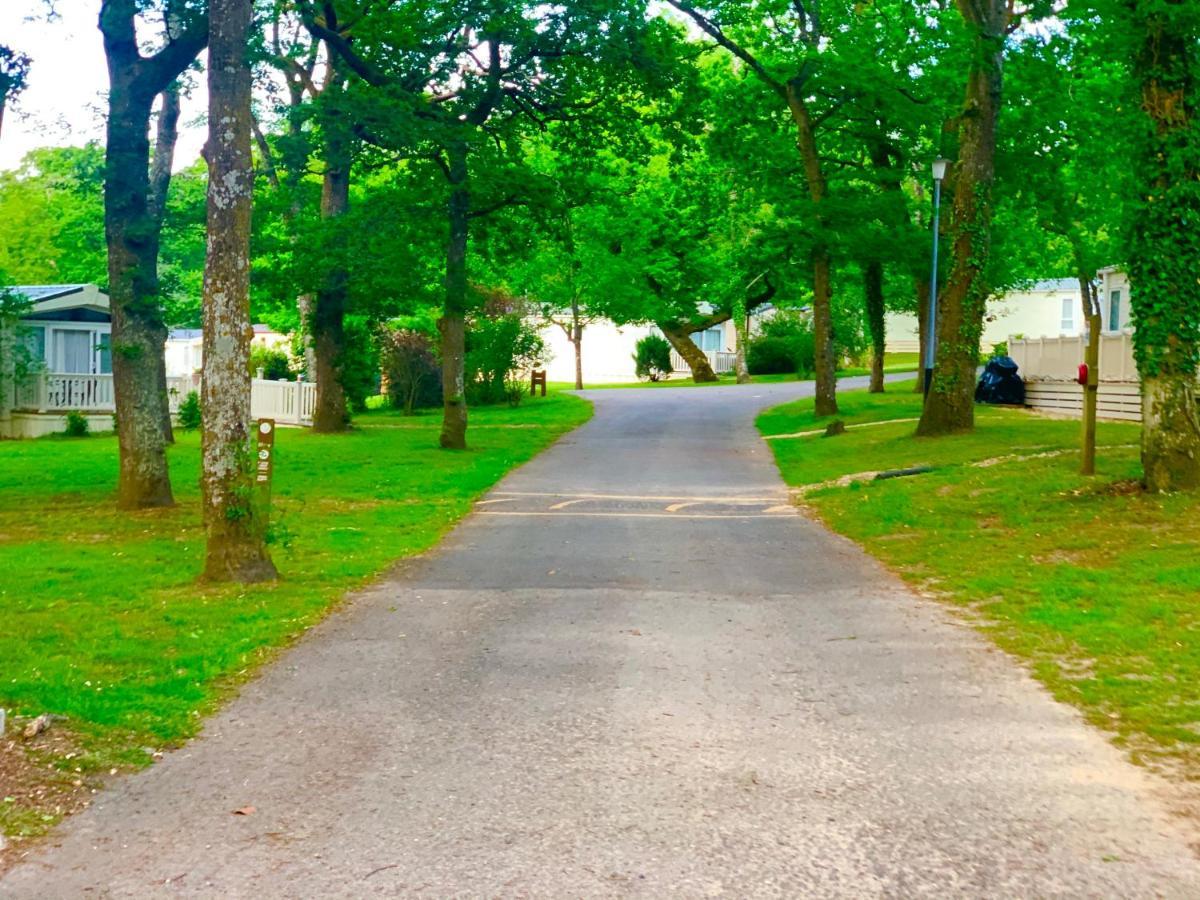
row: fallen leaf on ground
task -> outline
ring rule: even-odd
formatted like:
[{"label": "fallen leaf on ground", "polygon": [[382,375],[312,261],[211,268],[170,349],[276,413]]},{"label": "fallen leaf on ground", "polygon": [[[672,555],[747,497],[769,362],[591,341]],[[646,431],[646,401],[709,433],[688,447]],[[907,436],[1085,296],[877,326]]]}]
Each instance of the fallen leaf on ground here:
[{"label": "fallen leaf on ground", "polygon": [[253,806],[246,806],[232,811],[232,815],[247,816],[252,815],[256,812],[256,808]]}]

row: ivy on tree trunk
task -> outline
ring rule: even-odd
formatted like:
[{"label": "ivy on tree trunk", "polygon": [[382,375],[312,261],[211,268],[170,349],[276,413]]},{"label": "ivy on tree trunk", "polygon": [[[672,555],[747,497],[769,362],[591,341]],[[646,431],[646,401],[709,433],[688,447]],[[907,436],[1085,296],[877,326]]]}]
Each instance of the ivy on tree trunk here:
[{"label": "ivy on tree trunk", "polygon": [[1002,99],[1002,67],[1006,32],[1011,12],[1007,0],[956,0],[971,37],[972,50],[963,109],[959,119],[959,152],[953,175],[953,204],[949,231],[952,245],[951,270],[945,288],[939,292],[938,320],[929,326],[936,334],[937,345],[934,377],[916,433],[922,436],[934,436],[969,431],[974,427],[974,387],[986,302],[989,292],[986,275],[991,248],[992,190],[995,172],[996,130]]},{"label": "ivy on tree trunk", "polygon": [[1200,13],[1194,0],[1124,0],[1140,45],[1133,62],[1145,117],[1134,166],[1139,182],[1129,253],[1130,300],[1135,323],[1134,350],[1142,385],[1142,459],[1146,488],[1155,492],[1200,488],[1200,421],[1197,410],[1196,383],[1200,353],[1200,278],[1196,277],[1200,250],[1200,229],[1195,218],[1200,207]]}]

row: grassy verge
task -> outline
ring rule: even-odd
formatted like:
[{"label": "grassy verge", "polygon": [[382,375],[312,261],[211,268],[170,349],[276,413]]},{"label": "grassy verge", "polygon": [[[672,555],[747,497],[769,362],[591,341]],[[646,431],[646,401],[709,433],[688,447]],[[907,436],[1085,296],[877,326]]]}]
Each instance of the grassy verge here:
[{"label": "grassy verge", "polygon": [[[1034,673],[1058,698],[1077,705],[1092,722],[1110,731],[1136,760],[1181,763],[1190,778],[1200,773],[1200,496],[1148,496],[1140,490],[1136,424],[1100,423],[1098,476],[1090,479],[1077,475],[1079,422],[1041,418],[1022,411],[978,407],[975,433],[947,438],[916,439],[913,421],[853,428],[858,424],[919,416],[921,398],[908,392],[912,383],[891,386],[887,396],[848,391],[838,399],[849,431],[835,438],[812,436],[769,440],[786,482],[804,490],[804,500],[829,526],[855,540],[917,587],[968,610],[1002,647],[1028,660]],[[764,435],[793,434],[822,426],[807,400],[766,411],[757,422]],[[936,471],[915,477],[832,485],[852,473],[932,464]]]},{"label": "grassy verge", "polygon": [[[284,578],[272,586],[204,588],[196,584],[203,546],[198,504],[198,434],[183,433],[169,455],[177,508],[129,515],[113,508],[117,447],[112,436],[0,443],[0,614],[1,705],[24,717],[47,713],[61,717],[44,737],[9,745],[11,758],[0,757],[0,831],[25,836],[45,827],[72,805],[69,788],[103,770],[148,763],[151,750],[178,743],[196,731],[202,718],[255,666],[317,621],[345,593],[378,574],[394,561],[428,549],[469,510],[472,501],[504,475],[590,416],[590,404],[569,395],[555,394],[520,406],[471,410],[470,452],[436,450],[440,417],[432,413],[408,419],[385,411],[362,416],[349,434],[323,437],[298,428],[279,430],[273,505],[278,537],[273,553]],[[9,788],[36,768],[52,783]]]}]

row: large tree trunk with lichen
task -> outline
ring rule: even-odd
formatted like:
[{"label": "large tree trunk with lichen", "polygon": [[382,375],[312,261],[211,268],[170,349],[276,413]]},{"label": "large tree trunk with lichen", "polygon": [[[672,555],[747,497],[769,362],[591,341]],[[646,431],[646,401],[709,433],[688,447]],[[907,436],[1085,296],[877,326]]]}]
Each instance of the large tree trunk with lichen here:
[{"label": "large tree trunk with lichen", "polygon": [[719,378],[713,369],[706,354],[691,340],[689,331],[677,323],[671,322],[657,322],[657,326],[671,345],[688,366],[692,374],[693,381],[697,383],[716,382]]},{"label": "large tree trunk with lichen", "polygon": [[[316,397],[313,415],[313,431],[326,433],[345,431],[349,423],[343,376],[343,357],[345,349],[344,324],[349,286],[349,276],[340,253],[334,253],[334,265],[325,274],[323,282],[314,299],[309,325],[312,340]],[[341,139],[330,138],[326,150],[326,165],[321,202],[321,217],[329,223],[343,216],[349,208],[350,168],[350,154]]]},{"label": "large tree trunk with lichen", "polygon": [[465,320],[467,308],[467,265],[466,258],[469,235],[470,197],[468,178],[468,146],[464,139],[450,144],[448,169],[450,189],[448,204],[449,231],[446,257],[445,294],[443,314],[439,322],[443,376],[443,422],[440,438],[440,446],[447,449],[465,449],[468,418],[465,391]]},{"label": "large tree trunk with lichen", "polygon": [[1134,349],[1142,386],[1142,459],[1146,488],[1154,493],[1200,488],[1200,424],[1196,395],[1200,342],[1200,282],[1195,271],[1200,254],[1200,231],[1195,224],[1200,182],[1200,15],[1193,0],[1128,0],[1129,31],[1141,43],[1132,64],[1141,89],[1142,109],[1149,121],[1139,135],[1136,167],[1140,202],[1135,207],[1129,267],[1131,302],[1135,324]]},{"label": "large tree trunk with lichen", "polygon": [[872,348],[872,352],[869,388],[869,393],[884,393],[884,358],[886,339],[885,326],[884,273],[882,262],[874,260],[865,265],[863,270],[866,317]]},{"label": "large tree trunk with lichen", "polygon": [[249,251],[254,173],[251,152],[251,76],[247,52],[253,0],[210,0],[211,34],[209,73],[209,109],[207,234],[208,238],[203,287],[202,458],[202,500],[207,539],[204,578],[214,581],[252,582],[273,579],[277,574],[266,548],[266,509],[260,504],[255,479],[250,432],[250,379],[248,364],[252,331],[249,313]]},{"label": "large tree trunk with lichen", "polygon": [[954,176],[954,196],[951,221],[952,267],[945,289],[939,293],[938,321],[931,326],[936,329],[935,373],[916,433],[931,436],[970,431],[974,426],[974,387],[987,293],[986,273],[991,247],[992,189],[995,165],[996,127],[1001,105],[1003,48],[1008,17],[1006,0],[956,0],[971,32],[973,45],[963,113],[959,125],[959,153]]}]

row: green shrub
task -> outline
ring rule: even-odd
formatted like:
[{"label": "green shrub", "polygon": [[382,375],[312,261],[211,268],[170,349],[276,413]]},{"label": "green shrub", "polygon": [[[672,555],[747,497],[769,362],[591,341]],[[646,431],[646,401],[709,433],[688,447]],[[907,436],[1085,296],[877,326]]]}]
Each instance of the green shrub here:
[{"label": "green shrub", "polygon": [[655,382],[668,379],[673,371],[671,356],[671,346],[665,338],[656,334],[649,334],[637,341],[633,358],[635,362],[635,371],[638,378]]},{"label": "green shrub", "polygon": [[79,411],[75,410],[67,411],[65,416],[66,422],[65,434],[70,437],[84,437],[88,435],[90,428],[90,424],[86,415]]},{"label": "green shrub", "polygon": [[785,374],[794,373],[804,376],[811,375],[815,370],[814,340],[810,322],[794,313],[783,312],[763,322],[761,335],[749,342],[747,349],[747,367],[751,374]]},{"label": "green shrub", "polygon": [[179,426],[186,430],[193,430],[200,427],[202,420],[200,400],[198,392],[193,390],[189,392],[179,406],[177,416]]},{"label": "green shrub", "polygon": [[439,363],[430,337],[421,331],[384,329],[380,335],[382,369],[386,376],[388,401],[392,407],[403,410],[405,415],[412,415],[414,409],[438,406],[442,400],[442,381]]},{"label": "green shrub", "polygon": [[752,340],[748,345],[746,357],[747,368],[751,374],[785,374],[797,371],[795,356],[795,340],[791,338],[765,336]]},{"label": "green shrub", "polygon": [[249,370],[252,377],[256,377],[259,369],[263,369],[263,378],[270,380],[294,380],[298,374],[293,368],[290,356],[281,350],[257,346],[251,348],[249,359]]},{"label": "green shrub", "polygon": [[543,340],[535,327],[518,314],[512,313],[495,316],[478,316],[468,325],[465,366],[467,398],[469,404],[482,405],[506,402],[513,406],[518,406],[525,393],[525,377],[529,371],[544,366],[546,359],[546,348]]}]

